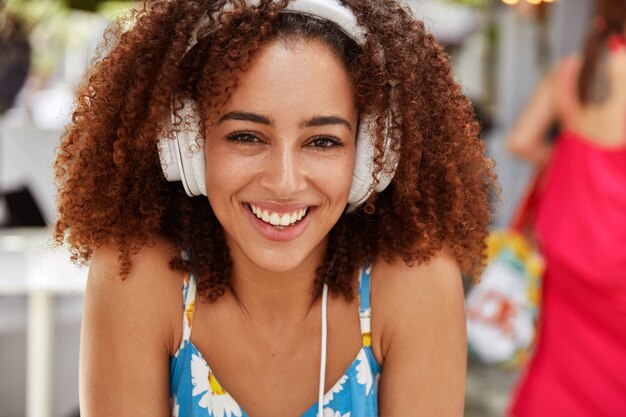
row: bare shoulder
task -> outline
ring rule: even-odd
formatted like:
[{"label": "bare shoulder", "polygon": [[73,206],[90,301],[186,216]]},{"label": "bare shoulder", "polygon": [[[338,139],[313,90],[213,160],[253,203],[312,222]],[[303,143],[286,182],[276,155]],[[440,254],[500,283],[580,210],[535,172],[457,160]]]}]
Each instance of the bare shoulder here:
[{"label": "bare shoulder", "polygon": [[127,279],[122,280],[119,275],[119,252],[112,247],[104,246],[96,249],[90,263],[90,276],[98,277],[106,281],[116,279],[131,284],[140,284],[142,280],[146,280],[155,279],[166,274],[169,269],[169,262],[176,253],[177,249],[170,243],[163,239],[156,239],[153,245],[144,246],[138,253],[132,256],[133,267]]},{"label": "bare shoulder", "polygon": [[436,254],[428,263],[408,265],[401,259],[395,259],[392,263],[388,263],[381,259],[373,264],[372,277],[372,302],[378,316],[382,316],[390,327],[401,325],[403,321],[413,321],[416,316],[427,314],[431,317],[456,305],[463,300],[463,292],[460,268],[452,256],[444,250]]},{"label": "bare shoulder", "polygon": [[[408,266],[401,258],[389,263],[379,260],[373,265],[372,273],[372,347],[377,358],[382,364],[384,370],[380,382],[380,415],[451,416],[461,416],[463,412],[466,362],[466,339],[463,289],[460,269],[454,258],[444,249],[426,263]],[[418,413],[415,407],[416,403],[420,405]]]},{"label": "bare shoulder", "polygon": [[86,295],[94,301],[102,302],[104,306],[110,303],[115,304],[106,307],[112,309],[120,309],[119,313],[147,321],[151,320],[160,324],[160,328],[166,335],[172,348],[178,344],[178,335],[176,329],[179,324],[182,308],[182,298],[183,272],[170,269],[169,262],[177,253],[177,248],[168,241],[158,238],[153,245],[143,247],[138,253],[132,256],[132,268],[128,276],[122,279],[119,274],[119,251],[108,247],[101,247],[95,251],[90,264]]},{"label": "bare shoulder", "polygon": [[381,290],[384,294],[388,292],[401,294],[406,292],[406,285],[416,288],[436,290],[443,286],[449,285],[451,281],[456,282],[460,277],[460,269],[453,256],[445,249],[438,253],[426,263],[416,263],[409,265],[400,258],[396,258],[390,263],[389,263],[380,258],[374,263],[372,275],[378,277],[377,283],[382,286]]},{"label": "bare shoulder", "polygon": [[154,245],[144,247],[136,254],[132,256],[132,268],[128,276],[122,278],[119,273],[119,251],[109,247],[101,247],[95,251],[90,264],[87,288],[87,300],[106,304],[113,303],[108,308],[119,309],[121,313],[132,315],[143,312],[142,316],[147,320],[151,318],[162,320],[171,316],[174,311],[179,315],[182,307],[181,293],[183,280],[181,271],[175,271],[170,268],[169,262],[176,254],[176,248],[165,240],[157,240]]},{"label": "bare shoulder", "polygon": [[95,251],[91,262],[87,286],[81,332],[80,367],[80,391],[81,413],[90,416],[116,415],[121,416],[168,416],[169,358],[180,340],[182,321],[182,272],[170,270],[169,261],[176,253],[173,246],[164,241],[157,241],[155,245],[143,248],[132,257],[133,265],[129,275],[121,280],[118,263],[119,252],[112,248],[102,247]]},{"label": "bare shoulder", "polygon": [[556,100],[560,111],[563,112],[563,100],[571,100],[569,93],[575,89],[575,83],[578,78],[581,67],[583,62],[582,57],[578,54],[572,54],[562,58],[552,67],[545,77],[544,84],[547,84],[549,89],[553,92],[554,99]]}]

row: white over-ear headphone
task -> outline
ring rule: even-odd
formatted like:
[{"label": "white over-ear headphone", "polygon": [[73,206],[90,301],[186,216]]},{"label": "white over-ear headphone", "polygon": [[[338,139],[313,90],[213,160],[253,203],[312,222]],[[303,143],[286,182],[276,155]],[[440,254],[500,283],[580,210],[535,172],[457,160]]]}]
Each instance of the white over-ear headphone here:
[{"label": "white over-ear headphone", "polygon": [[[200,134],[200,118],[195,104],[191,99],[183,102],[183,108],[176,114],[183,120],[173,140],[166,137],[160,138],[158,144],[161,163],[167,181],[181,181],[187,194],[191,196],[207,195],[205,181],[205,167],[204,142]],[[373,191],[382,192],[393,179],[400,155],[391,148],[391,140],[386,127],[382,170],[375,175],[375,137],[373,131],[375,127],[375,119],[373,115],[366,114],[361,116],[356,142],[356,155],[354,171],[348,200],[349,210],[353,210],[367,200]],[[358,24],[355,16],[351,11],[336,0],[293,0],[281,12],[305,14],[333,22],[347,35],[362,47],[365,43],[365,30]],[[197,43],[197,32],[203,24],[202,21],[192,36],[187,52]],[[173,112],[171,118],[173,123],[176,116]],[[253,4],[259,0],[248,0]],[[375,180],[379,183],[374,187]]]}]

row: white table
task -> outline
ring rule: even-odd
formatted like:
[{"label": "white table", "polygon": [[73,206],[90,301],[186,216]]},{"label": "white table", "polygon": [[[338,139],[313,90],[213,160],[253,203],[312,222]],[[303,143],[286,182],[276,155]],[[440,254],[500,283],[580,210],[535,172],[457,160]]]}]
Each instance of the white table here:
[{"label": "white table", "polygon": [[26,403],[27,417],[50,417],[52,408],[51,383],[51,375],[52,369],[51,356],[53,336],[52,331],[53,300],[56,295],[81,295],[85,290],[87,269],[78,267],[70,262],[68,251],[64,248],[54,250],[49,230],[38,228],[0,229],[0,295],[28,296],[27,363],[27,378]]}]

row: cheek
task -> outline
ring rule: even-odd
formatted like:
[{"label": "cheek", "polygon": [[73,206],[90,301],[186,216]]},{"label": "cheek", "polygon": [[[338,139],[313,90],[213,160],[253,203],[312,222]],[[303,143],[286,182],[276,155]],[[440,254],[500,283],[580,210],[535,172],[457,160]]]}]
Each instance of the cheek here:
[{"label": "cheek", "polygon": [[207,155],[206,159],[205,174],[205,178],[208,197],[211,202],[212,206],[218,205],[222,202],[228,200],[230,194],[236,191],[244,179],[242,178],[248,171],[238,166],[236,162],[228,158],[222,158],[215,154]]},{"label": "cheek", "polygon": [[352,158],[349,163],[345,164],[342,171],[341,180],[341,186],[344,191],[346,195],[346,199],[349,193],[352,182],[352,178],[354,169],[354,158]]},{"label": "cheek", "polygon": [[343,200],[347,200],[349,194],[354,166],[354,157],[351,153],[344,157],[330,163],[322,164],[325,166],[320,166],[316,171],[324,174],[316,176],[319,187],[324,190],[327,195]]}]

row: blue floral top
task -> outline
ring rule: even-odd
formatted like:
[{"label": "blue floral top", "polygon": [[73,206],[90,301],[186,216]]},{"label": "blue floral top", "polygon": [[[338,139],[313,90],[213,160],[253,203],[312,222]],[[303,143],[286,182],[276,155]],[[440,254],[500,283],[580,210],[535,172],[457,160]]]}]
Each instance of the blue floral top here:
[{"label": "blue floral top", "polygon": [[[199,351],[190,340],[192,320],[195,306],[196,284],[193,274],[186,274],[184,282],[183,296],[184,304],[183,335],[179,349],[170,360],[170,394],[173,417],[247,417],[248,415],[228,393],[224,391]],[[350,366],[323,398],[324,417],[373,417],[378,415],[377,387],[381,369],[374,356],[371,348],[370,327],[371,314],[370,301],[370,280],[371,266],[367,265],[360,270],[359,279],[360,322],[363,346]],[[304,413],[302,417],[313,417],[317,416],[318,406],[316,402]]]}]

